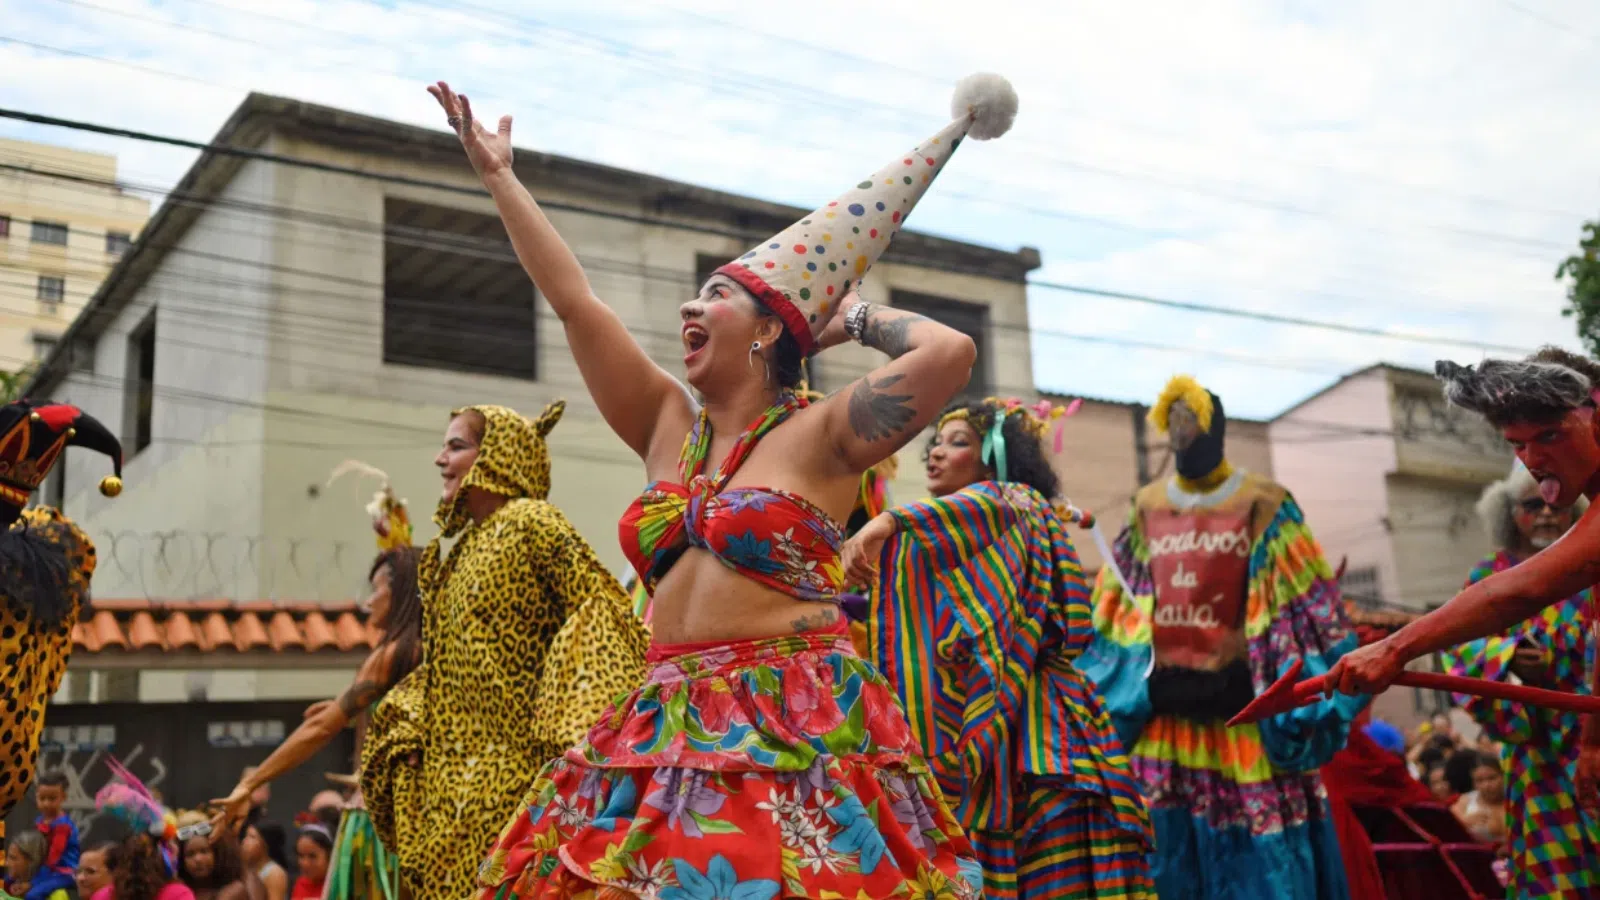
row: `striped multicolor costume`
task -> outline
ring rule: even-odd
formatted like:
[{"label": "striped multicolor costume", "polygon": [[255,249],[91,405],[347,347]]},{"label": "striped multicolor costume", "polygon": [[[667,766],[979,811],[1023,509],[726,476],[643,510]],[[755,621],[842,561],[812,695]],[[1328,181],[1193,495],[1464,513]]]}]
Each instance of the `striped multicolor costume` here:
[{"label": "striped multicolor costume", "polygon": [[1188,490],[1177,476],[1142,489],[1112,552],[1133,596],[1128,595],[1108,568],[1101,570],[1092,601],[1097,640],[1078,664],[1098,683],[1151,806],[1157,850],[1152,871],[1161,900],[1338,900],[1348,894],[1340,851],[1318,770],[1345,742],[1350,724],[1367,700],[1343,695],[1255,724],[1229,729],[1226,719],[1301,659],[1309,676],[1324,672],[1357,642],[1347,626],[1336,582],[1293,497],[1266,477],[1233,470],[1224,461],[1210,490]]},{"label": "striped multicolor costume", "polygon": [[987,481],[941,497],[890,510],[901,528],[886,546],[868,625],[870,655],[897,691],[946,796],[962,798],[956,812],[985,870],[985,898],[1153,898],[1147,860],[1151,845],[1149,816],[1120,741],[1090,682],[1073,665],[1093,637],[1086,581],[1063,523],[1046,499],[1031,487]]},{"label": "striped multicolor costume", "polygon": [[[1508,778],[1507,793],[1513,874],[1508,897],[1514,900],[1556,900],[1600,895],[1600,821],[1574,803],[1580,717],[1575,714],[1462,695],[1457,699],[1501,746]],[[1592,594],[1586,591],[1542,612],[1505,635],[1472,642],[1444,655],[1451,673],[1500,681],[1509,679],[1511,659],[1519,646],[1543,649],[1549,657],[1550,688],[1567,692],[1589,694],[1588,667],[1594,665],[1596,650],[1586,627],[1586,607]],[[1468,585],[1515,566],[1520,560],[1504,549],[1483,560],[1469,575]]]}]

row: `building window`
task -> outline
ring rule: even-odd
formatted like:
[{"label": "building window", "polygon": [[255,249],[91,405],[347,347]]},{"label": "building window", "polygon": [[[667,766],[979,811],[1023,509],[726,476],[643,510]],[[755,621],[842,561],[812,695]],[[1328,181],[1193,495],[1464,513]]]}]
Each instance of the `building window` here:
[{"label": "building window", "polygon": [[58,336],[34,333],[32,339],[34,358],[41,361],[48,357],[58,344],[59,340]]},{"label": "building window", "polygon": [[32,224],[31,237],[32,242],[62,246],[67,246],[69,230],[67,224],[42,220],[34,220]]},{"label": "building window", "polygon": [[970,380],[961,396],[968,399],[988,397],[993,393],[989,355],[989,311],[986,305],[902,291],[891,291],[891,305],[895,308],[917,313],[969,336],[976,345],[977,353]]},{"label": "building window", "polygon": [[391,198],[385,203],[383,342],[384,362],[532,380],[538,377],[536,290],[516,257],[499,218]]},{"label": "building window", "polygon": [[8,238],[10,234],[11,218],[9,215],[0,215],[0,238]]},{"label": "building window", "polygon": [[118,231],[107,231],[106,236],[106,253],[110,255],[119,256],[127,251],[132,243],[130,233]]},{"label": "building window", "polygon": [[1359,606],[1369,608],[1376,608],[1382,605],[1381,585],[1378,568],[1374,566],[1357,568],[1347,568],[1340,580],[1341,592],[1345,598],[1354,602]]},{"label": "building window", "polygon": [[52,315],[58,312],[60,305],[64,298],[65,290],[65,281],[63,277],[40,275],[37,279],[36,296],[44,312]]},{"label": "building window", "polygon": [[155,388],[156,320],[153,310],[146,320],[128,338],[127,365],[125,383],[125,413],[124,442],[130,449],[129,456],[137,454],[153,442],[153,403]]}]

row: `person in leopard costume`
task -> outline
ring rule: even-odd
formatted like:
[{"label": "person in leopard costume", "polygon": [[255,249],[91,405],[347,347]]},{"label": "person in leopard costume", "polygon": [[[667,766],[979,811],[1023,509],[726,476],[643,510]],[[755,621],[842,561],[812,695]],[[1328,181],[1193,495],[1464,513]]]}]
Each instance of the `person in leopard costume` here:
[{"label": "person in leopard costume", "polygon": [[[560,510],[548,501],[551,465],[545,437],[563,414],[564,402],[556,401],[532,422],[507,407],[473,406],[454,412],[437,460],[446,485],[434,519],[441,532],[425,549],[419,564],[423,603],[423,661],[375,706],[361,761],[361,788],[380,839],[398,855],[403,880],[418,900],[472,895],[477,869],[537,769],[577,742],[614,699],[642,683],[648,632],[633,612],[626,592]],[[441,558],[441,539],[457,538],[448,556]]]},{"label": "person in leopard costume", "polygon": [[34,777],[47,703],[59,688],[72,647],[71,634],[87,602],[97,556],[91,539],[59,510],[47,506],[24,507],[70,444],[109,454],[115,474],[101,481],[101,492],[112,497],[121,492],[121,445],[100,422],[73,406],[19,400],[0,407],[0,845],[5,840],[5,817],[26,793]]}]

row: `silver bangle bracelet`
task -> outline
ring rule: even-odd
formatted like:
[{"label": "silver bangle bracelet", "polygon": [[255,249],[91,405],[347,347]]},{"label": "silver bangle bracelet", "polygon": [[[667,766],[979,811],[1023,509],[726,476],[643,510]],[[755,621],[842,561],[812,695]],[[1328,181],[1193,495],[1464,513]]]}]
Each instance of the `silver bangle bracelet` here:
[{"label": "silver bangle bracelet", "polygon": [[861,300],[848,311],[844,324],[844,329],[848,337],[858,343],[862,341],[865,320],[869,310],[869,304]]}]

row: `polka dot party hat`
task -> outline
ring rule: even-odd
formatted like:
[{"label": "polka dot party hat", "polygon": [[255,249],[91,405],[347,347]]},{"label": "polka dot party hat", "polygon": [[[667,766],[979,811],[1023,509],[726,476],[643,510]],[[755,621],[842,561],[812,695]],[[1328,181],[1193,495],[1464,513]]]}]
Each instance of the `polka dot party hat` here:
[{"label": "polka dot party hat", "polygon": [[839,303],[884,252],[912,210],[965,137],[986,140],[1001,136],[1011,127],[1017,111],[1018,97],[1009,82],[999,75],[982,73],[966,77],[957,86],[952,105],[953,121],[942,130],[843,194],[717,271],[739,283],[779,317],[807,355],[815,349],[816,339],[838,308]]}]

